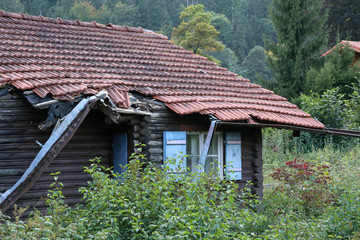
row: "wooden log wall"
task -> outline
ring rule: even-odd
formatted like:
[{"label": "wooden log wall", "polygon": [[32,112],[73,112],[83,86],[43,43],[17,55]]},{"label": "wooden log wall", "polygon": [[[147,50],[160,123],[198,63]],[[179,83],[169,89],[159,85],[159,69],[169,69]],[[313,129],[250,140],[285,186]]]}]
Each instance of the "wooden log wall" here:
[{"label": "wooden log wall", "polygon": [[[61,152],[53,161],[37,181],[16,203],[19,207],[26,206],[35,207],[41,211],[46,210],[45,202],[50,185],[55,179],[49,174],[57,171],[61,172],[58,180],[64,184],[63,193],[67,204],[72,205],[80,202],[81,195],[78,191],[79,187],[86,186],[88,180],[90,180],[90,176],[84,172],[84,166],[90,166],[89,159],[96,157],[101,157],[103,166],[108,166],[112,165],[112,133],[115,127],[105,124],[103,114],[93,109],[70,141]],[[52,129],[43,132],[38,129],[38,124],[46,119],[46,111],[37,111],[22,98],[14,99],[9,95],[0,98],[0,192],[3,192],[13,186],[26,170],[41,148],[36,142],[37,141],[44,144],[51,134]],[[5,213],[11,215],[13,207]],[[25,217],[31,211],[26,211]]]},{"label": "wooden log wall", "polygon": [[[160,167],[163,163],[163,131],[208,131],[210,123],[206,116],[196,114],[190,115],[179,115],[175,113],[162,104],[157,105],[153,106],[153,113],[151,119],[147,118],[142,120],[138,120],[134,126],[133,137],[133,141],[137,143],[141,142],[146,144],[146,152],[149,161]],[[221,126],[216,131],[241,131],[242,145],[242,173],[243,179],[237,183],[243,188],[249,180],[254,184],[252,188],[252,192],[258,194],[261,198],[263,194],[263,175],[262,168],[263,164],[262,157],[262,137],[260,128],[253,128]]]},{"label": "wooden log wall", "polygon": [[[128,150],[129,155],[133,152],[135,144],[146,143],[145,152],[149,160],[159,166],[163,164],[163,131],[208,131],[210,123],[206,116],[196,114],[183,116],[176,114],[160,103],[152,105],[153,115],[134,118],[127,122],[116,126],[105,124],[104,115],[96,111],[91,112],[72,139],[46,170],[31,189],[15,203],[19,206],[37,207],[40,211],[45,209],[45,202],[50,184],[54,181],[50,173],[60,171],[59,181],[64,184],[63,193],[66,197],[66,201],[70,206],[80,202],[81,196],[78,191],[79,187],[86,185],[91,177],[83,172],[85,166],[89,166],[89,159],[101,156],[104,166],[112,166],[112,133],[117,132],[128,132]],[[0,192],[3,192],[13,186],[26,170],[41,148],[36,141],[44,144],[51,134],[51,129],[44,132],[38,129],[38,125],[46,119],[47,115],[46,111],[40,111],[36,110],[22,98],[13,98],[9,95],[0,97]],[[260,128],[233,128],[225,127],[218,127],[218,131],[241,131],[242,141],[242,157],[243,179],[237,183],[243,188],[248,180],[254,183],[253,192],[261,196],[263,191],[262,158],[262,140]],[[8,215],[14,209],[10,208],[7,212]]]}]

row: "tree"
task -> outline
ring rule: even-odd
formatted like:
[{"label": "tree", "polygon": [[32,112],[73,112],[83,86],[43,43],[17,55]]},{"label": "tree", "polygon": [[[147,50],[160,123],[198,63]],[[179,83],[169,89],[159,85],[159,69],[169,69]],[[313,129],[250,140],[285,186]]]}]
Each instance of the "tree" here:
[{"label": "tree", "polygon": [[278,94],[291,99],[297,98],[304,88],[306,73],[310,66],[314,65],[318,59],[326,41],[326,34],[324,30],[324,25],[327,18],[327,12],[322,10],[323,4],[323,0],[274,0],[273,5],[270,9],[270,13],[271,19],[277,32],[278,43],[271,40],[266,41],[266,46],[271,50],[272,56],[267,58],[275,75],[275,90]]},{"label": "tree", "polygon": [[259,83],[260,81],[259,80],[264,78],[268,81],[272,81],[272,73],[266,60],[266,53],[263,47],[259,46],[255,46],[249,53],[242,63],[242,66],[245,70],[244,76],[248,78],[253,82]]},{"label": "tree", "polygon": [[335,87],[339,87],[339,92],[343,94],[345,93],[348,94],[351,90],[350,86],[353,84],[358,82],[357,78],[359,77],[360,73],[360,67],[358,64],[354,64],[354,52],[351,50],[346,48],[346,46],[343,48],[339,46],[330,53],[324,57],[324,63],[322,67],[318,68],[312,68],[307,72],[305,89],[307,93],[314,92],[320,94],[327,90]]},{"label": "tree", "polygon": [[6,11],[15,12],[22,12],[24,11],[24,7],[20,0],[0,0],[0,9],[2,9]]},{"label": "tree", "polygon": [[233,50],[240,61],[242,61],[246,55],[246,48],[248,43],[246,41],[246,23],[245,12],[247,7],[247,3],[246,0],[242,0],[234,2],[233,1],[232,8],[231,16],[232,28],[232,37],[228,40],[225,43]]},{"label": "tree", "polygon": [[82,21],[92,21],[96,15],[96,10],[95,8],[90,2],[86,1],[76,1],[73,7],[71,7],[70,11],[70,15],[72,18],[73,19],[78,19]]},{"label": "tree", "polygon": [[220,61],[220,65],[225,68],[232,72],[242,75],[244,71],[238,63],[239,62],[237,57],[233,51],[229,48],[227,47],[221,52],[206,52],[204,53],[212,56],[219,61]]},{"label": "tree", "polygon": [[57,0],[21,0],[21,2],[24,6],[24,11],[32,15],[44,15],[52,5],[55,5],[56,1]]},{"label": "tree", "polygon": [[330,30],[329,45],[332,46],[336,44],[337,38],[357,41],[360,40],[360,2],[357,0],[327,0],[326,3],[329,8],[329,16],[327,22]]},{"label": "tree", "polygon": [[138,8],[136,5],[132,4],[125,4],[120,1],[114,6],[113,11],[113,23],[115,24],[122,25],[135,26],[140,23],[137,20],[139,16],[138,12]]},{"label": "tree", "polygon": [[230,20],[223,14],[219,14],[215,12],[210,12],[212,17],[211,18],[211,23],[215,28],[216,30],[220,32],[219,39],[219,40],[225,44],[232,36],[232,31],[231,33],[232,27]]},{"label": "tree", "polygon": [[112,12],[106,5],[102,5],[96,12],[94,18],[94,20],[100,23],[107,24],[111,22],[112,22],[113,18],[112,17]]},{"label": "tree", "polygon": [[60,17],[66,19],[70,19],[70,9],[74,6],[75,0],[59,0],[56,4],[47,11],[47,16],[52,17]]},{"label": "tree", "polygon": [[[220,33],[211,24],[211,14],[204,11],[204,6],[199,4],[195,6],[191,5],[181,12],[180,17],[183,21],[181,23],[177,28],[173,27],[172,37],[172,41],[186,49],[191,50],[196,54],[202,54],[202,51],[223,51],[225,47],[222,43],[216,40]],[[207,56],[209,60],[216,60],[208,56]]]}]

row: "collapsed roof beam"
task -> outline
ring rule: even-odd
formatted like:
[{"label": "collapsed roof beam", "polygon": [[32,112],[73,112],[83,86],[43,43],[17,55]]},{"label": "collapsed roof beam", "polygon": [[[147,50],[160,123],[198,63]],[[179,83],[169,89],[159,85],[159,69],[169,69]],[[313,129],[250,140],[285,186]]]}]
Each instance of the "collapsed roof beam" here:
[{"label": "collapsed roof beam", "polygon": [[218,121],[216,120],[212,120],[208,132],[203,149],[202,150],[199,160],[199,164],[198,164],[200,173],[201,172],[204,172],[204,168],[206,160],[208,153],[212,140],[214,134],[216,130]]},{"label": "collapsed roof beam", "polygon": [[99,94],[82,100],[66,117],[60,125],[51,135],[47,141],[43,146],[22,177],[19,179],[15,185],[0,196],[0,208],[3,213],[18,199],[28,190],[29,190],[53,160],[70,140],[90,111],[92,106],[97,103],[99,99],[106,97],[106,92],[100,92]]}]

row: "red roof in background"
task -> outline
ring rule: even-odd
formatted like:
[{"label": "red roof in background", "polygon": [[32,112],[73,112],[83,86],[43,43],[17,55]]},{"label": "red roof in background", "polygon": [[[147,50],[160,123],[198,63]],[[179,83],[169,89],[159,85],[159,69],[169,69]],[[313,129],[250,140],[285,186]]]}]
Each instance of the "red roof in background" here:
[{"label": "red roof in background", "polygon": [[342,40],[342,41],[331,49],[324,53],[322,56],[325,56],[331,52],[335,49],[336,49],[337,46],[346,46],[351,50],[356,51],[354,52],[360,53],[360,41],[352,41]]},{"label": "red roof in background", "polygon": [[179,114],[197,113],[202,114],[211,114],[224,121],[248,120],[252,118],[264,121],[316,128],[324,128],[322,124],[283,98],[221,67],[170,42],[165,36],[140,28],[84,22],[33,16],[11,13],[0,10],[0,86],[11,85],[22,90],[31,90],[43,99],[49,93],[54,99],[65,100],[73,100],[78,94],[93,95],[106,88],[113,102],[120,108],[126,108],[130,107],[128,91],[135,91],[152,97],[163,102],[171,109]]}]

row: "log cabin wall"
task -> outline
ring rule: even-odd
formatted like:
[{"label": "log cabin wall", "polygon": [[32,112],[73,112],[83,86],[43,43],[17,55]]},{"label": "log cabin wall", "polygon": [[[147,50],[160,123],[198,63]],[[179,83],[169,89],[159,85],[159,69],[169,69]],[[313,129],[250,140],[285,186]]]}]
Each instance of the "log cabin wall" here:
[{"label": "log cabin wall", "polygon": [[[101,156],[103,165],[107,167],[113,165],[112,154],[112,136],[114,132],[127,132],[129,141],[128,148],[129,155],[133,152],[134,146],[141,142],[146,144],[145,151],[149,160],[159,166],[163,164],[163,131],[208,131],[210,123],[208,117],[196,114],[192,115],[179,115],[170,110],[162,104],[158,103],[152,106],[153,115],[135,118],[125,124],[115,125],[105,124],[104,115],[97,111],[92,110],[68,144],[54,160],[30,190],[21,197],[16,203],[19,207],[29,205],[31,210],[34,206],[40,210],[44,210],[47,191],[54,180],[50,173],[60,171],[59,181],[64,184],[63,193],[66,197],[67,204],[72,205],[80,202],[81,196],[78,191],[79,187],[85,186],[91,177],[83,172],[85,166],[89,166],[89,159]],[[14,98],[10,95],[0,96],[0,192],[3,192],[13,186],[26,170],[41,148],[36,141],[44,144],[49,137],[52,130],[40,131],[37,126],[47,118],[47,111],[39,111],[35,109],[22,98]],[[241,131],[242,141],[242,157],[243,179],[237,183],[243,188],[248,180],[254,183],[253,191],[262,197],[262,158],[261,153],[262,147],[261,128],[232,128],[220,126],[217,131]],[[12,207],[5,213],[11,215]],[[24,217],[30,212],[28,210]]]},{"label": "log cabin wall", "polygon": [[[163,131],[208,131],[210,124],[208,117],[199,114],[187,115],[179,115],[175,113],[162,104],[153,105],[153,113],[151,118],[146,121],[139,121],[139,126],[135,125],[134,135],[139,136],[139,141],[146,144],[145,151],[149,161],[160,167],[163,163]],[[262,141],[261,128],[237,127],[219,126],[217,131],[241,131],[242,147],[241,146],[242,155],[242,173],[243,179],[237,182],[242,189],[246,184],[249,180],[254,184],[252,188],[252,192],[258,194],[261,198],[263,194],[263,175],[262,168],[263,164],[262,157]]]},{"label": "log cabin wall", "polygon": [[[66,198],[66,203],[71,206],[80,202],[81,196],[77,189],[86,185],[88,180],[90,180],[90,176],[84,172],[84,166],[89,166],[89,159],[96,157],[101,157],[103,165],[107,167],[112,165],[112,132],[121,130],[124,126],[106,125],[104,119],[104,115],[96,110],[92,110],[73,137],[60,153],[53,161],[37,181],[24,195],[18,199],[16,203],[19,207],[26,206],[35,207],[41,211],[45,209],[45,201],[50,184],[54,182],[54,178],[49,174],[55,172],[61,172],[58,180],[64,184],[63,193]],[[37,141],[44,144],[51,134],[52,128],[43,132],[38,129],[38,124],[44,121],[47,115],[46,111],[38,111],[35,109],[22,98],[13,99],[10,95],[6,95],[0,98],[0,192],[3,192],[13,186],[26,170],[41,148],[36,142]],[[5,213],[11,215],[13,207]],[[24,215],[25,218],[30,211],[28,211]]]}]

